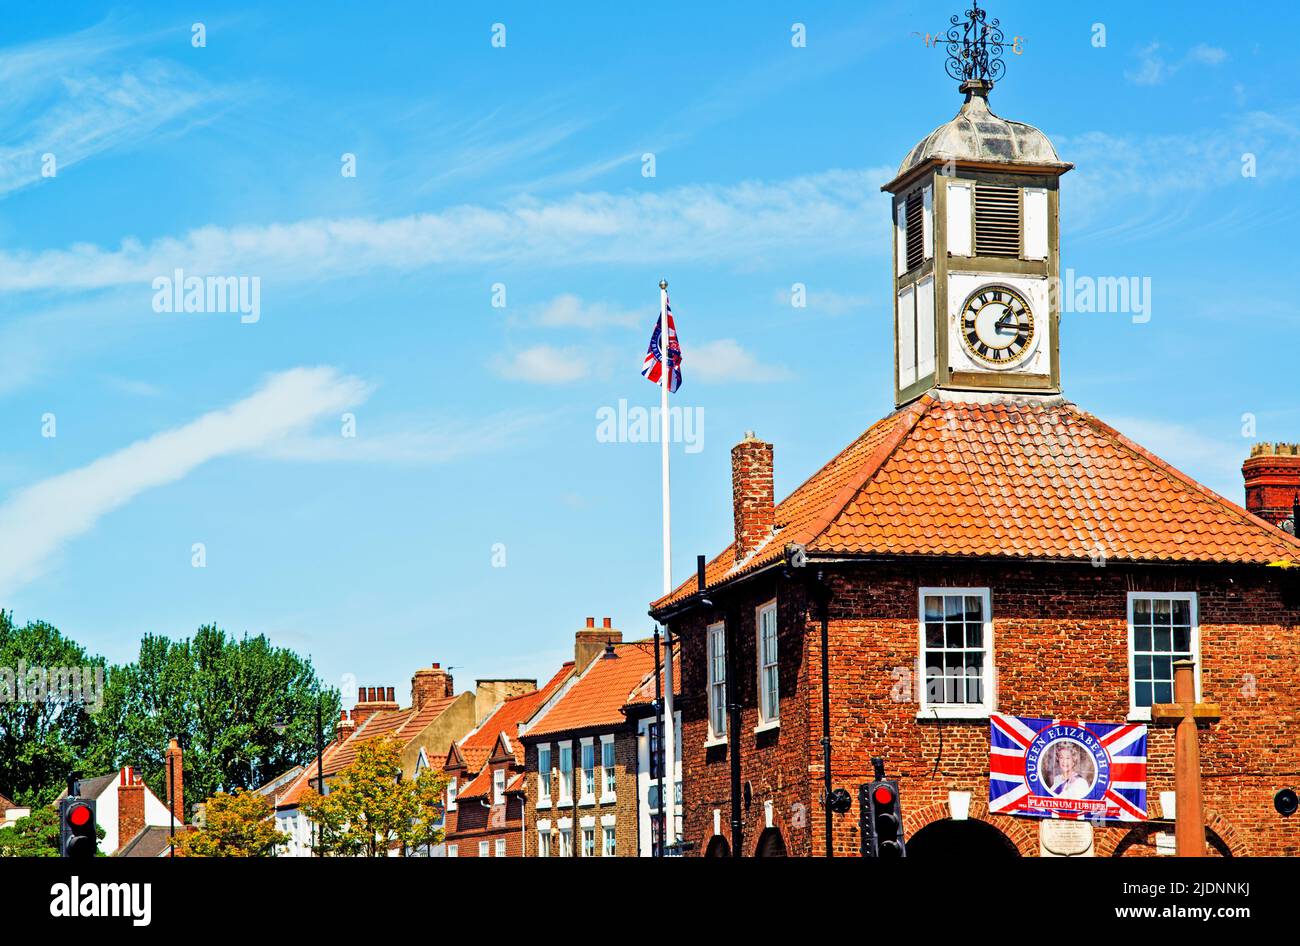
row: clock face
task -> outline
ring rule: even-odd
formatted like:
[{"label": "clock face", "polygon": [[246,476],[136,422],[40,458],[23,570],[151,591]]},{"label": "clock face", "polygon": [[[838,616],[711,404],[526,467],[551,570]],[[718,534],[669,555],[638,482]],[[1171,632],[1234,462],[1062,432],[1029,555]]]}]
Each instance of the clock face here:
[{"label": "clock face", "polygon": [[961,312],[961,336],[964,347],[971,356],[983,364],[999,367],[1009,366],[1017,362],[1030,351],[1035,335],[1036,328],[1032,311],[1022,295],[1007,286],[991,285],[979,288],[968,297]]}]

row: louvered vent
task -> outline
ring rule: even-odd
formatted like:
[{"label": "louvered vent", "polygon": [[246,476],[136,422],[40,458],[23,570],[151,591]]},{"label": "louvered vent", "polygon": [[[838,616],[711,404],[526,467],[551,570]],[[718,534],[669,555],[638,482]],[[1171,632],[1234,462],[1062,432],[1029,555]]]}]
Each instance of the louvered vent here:
[{"label": "louvered vent", "polygon": [[1019,257],[1021,249],[1021,205],[1019,188],[977,184],[975,190],[975,239],[977,256]]},{"label": "louvered vent", "polygon": [[907,259],[907,270],[912,270],[920,266],[924,259],[924,241],[923,208],[924,204],[922,192],[918,190],[907,196],[905,204],[905,228]]}]

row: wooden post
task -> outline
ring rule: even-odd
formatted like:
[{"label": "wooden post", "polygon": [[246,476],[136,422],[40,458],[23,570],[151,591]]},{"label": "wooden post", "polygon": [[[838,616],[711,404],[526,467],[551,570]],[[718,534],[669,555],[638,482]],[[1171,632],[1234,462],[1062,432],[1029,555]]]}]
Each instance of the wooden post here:
[{"label": "wooden post", "polygon": [[1200,857],[1205,855],[1204,812],[1198,746],[1198,721],[1211,721],[1219,719],[1219,707],[1215,704],[1196,703],[1193,660],[1179,660],[1174,663],[1174,702],[1170,704],[1156,704],[1152,706],[1152,719],[1155,725],[1175,725],[1175,836],[1177,857]]}]

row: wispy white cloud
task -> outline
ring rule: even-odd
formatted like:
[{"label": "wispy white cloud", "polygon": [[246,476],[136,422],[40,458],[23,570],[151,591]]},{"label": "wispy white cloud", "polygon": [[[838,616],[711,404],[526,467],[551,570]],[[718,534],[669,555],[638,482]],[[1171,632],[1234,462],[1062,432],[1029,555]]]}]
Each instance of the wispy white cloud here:
[{"label": "wispy white cloud", "polygon": [[888,213],[877,188],[889,171],[833,170],[786,180],[686,186],[650,194],[581,193],[551,202],[525,197],[501,206],[460,205],[441,212],[388,218],[313,219],[265,226],[208,227],[145,244],[130,238],[114,249],[84,244],[47,252],[0,252],[0,291],[76,291],[131,284],[147,288],[154,277],[180,267],[193,274],[252,274],[302,280],[382,269],[409,270],[439,265],[471,265],[502,262],[551,266],[682,261],[749,264],[770,254],[859,257],[879,245],[879,220]]},{"label": "wispy white cloud", "polygon": [[549,385],[558,385],[574,383],[608,373],[608,353],[596,352],[580,346],[563,347],[541,344],[493,357],[488,366],[500,377],[507,380]]},{"label": "wispy white cloud", "polygon": [[82,31],[0,50],[0,125],[4,130],[0,143],[0,195],[36,183],[49,174],[48,154],[57,173],[97,155],[139,142],[161,130],[178,126],[184,120],[202,120],[202,114],[226,94],[181,65],[141,54],[141,49],[158,38],[150,34],[123,35],[108,24]]},{"label": "wispy white cloud", "polygon": [[[555,297],[536,309],[532,321],[543,327],[562,327],[588,329],[607,328],[630,328],[645,320],[644,313],[637,313],[602,302],[588,302],[576,295],[566,293]],[[658,313],[652,309],[652,316]]]},{"label": "wispy white cloud", "polygon": [[761,383],[785,380],[792,376],[790,370],[782,365],[765,363],[734,339],[724,338],[692,346],[691,350],[683,354],[683,372],[689,370],[691,377],[705,383],[744,382]]},{"label": "wispy white cloud", "polygon": [[359,419],[355,436],[312,434],[301,434],[285,438],[266,447],[259,453],[271,459],[307,462],[351,462],[422,465],[439,464],[467,457],[506,449],[521,441],[548,421],[546,415],[531,411],[511,411],[473,419],[429,419],[395,428],[389,423],[371,433],[364,417]]},{"label": "wispy white cloud", "polygon": [[1171,61],[1162,53],[1163,47],[1159,42],[1154,41],[1136,50],[1137,67],[1125,72],[1125,79],[1137,85],[1153,86],[1162,84],[1188,65],[1217,66],[1228,59],[1228,53],[1221,48],[1202,43],[1193,46],[1182,56]]},{"label": "wispy white cloud", "polygon": [[259,450],[320,420],[363,402],[370,391],[365,383],[327,367],[294,369],[271,375],[257,391],[223,409],[212,411],[189,423],[132,444],[77,469],[44,480],[15,492],[0,507],[0,534],[9,538],[0,545],[0,598],[39,576],[67,543],[92,530],[101,519],[147,490],[180,480],[201,465],[219,457]]}]

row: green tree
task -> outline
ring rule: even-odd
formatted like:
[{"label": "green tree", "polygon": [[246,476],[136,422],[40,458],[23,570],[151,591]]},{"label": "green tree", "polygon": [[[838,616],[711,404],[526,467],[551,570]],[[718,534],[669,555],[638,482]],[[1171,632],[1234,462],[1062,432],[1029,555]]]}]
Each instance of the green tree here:
[{"label": "green tree", "polygon": [[390,737],[377,737],[358,745],[356,759],[330,780],[328,793],[323,796],[309,788],[299,804],[306,817],[317,825],[316,853],[321,856],[351,856],[384,857],[395,844],[406,851],[443,841],[443,800],[448,778],[428,767],[413,781],[403,779],[398,743]]},{"label": "green tree", "polygon": [[[57,806],[45,806],[32,810],[31,815],[18,819],[11,827],[0,830],[0,857],[59,857],[58,843],[60,827]],[[102,841],[105,835],[104,829],[97,825],[96,831],[100,844],[99,856],[107,856],[102,849]]]},{"label": "green tree", "polygon": [[[189,639],[174,641],[159,635],[144,636],[136,662],[110,671],[104,709],[98,718],[101,740],[96,756],[107,770],[125,764],[134,764],[158,797],[166,797],[165,751],[169,738],[180,737],[184,749],[185,794],[195,800],[240,787],[251,788],[315,757],[315,725],[317,701],[321,700],[326,742],[331,741],[340,706],[339,692],[323,689],[310,661],[285,648],[273,647],[265,636],[234,638],[213,625],[204,625]],[[283,737],[275,732],[276,720],[282,718],[289,723]]]},{"label": "green tree", "polygon": [[93,693],[101,683],[107,684],[102,657],[89,655],[82,646],[63,636],[57,629],[40,621],[17,628],[9,612],[0,611],[0,792],[23,806],[37,807],[53,800],[66,785],[69,774],[94,774],[83,769],[86,764],[92,763],[97,736],[94,707],[61,694],[22,693],[33,685],[32,670],[89,670],[92,682],[97,669],[101,677],[84,692]]},{"label": "green tree", "polygon": [[273,810],[269,801],[259,794],[238,790],[233,793],[219,792],[208,800],[205,807],[205,825],[201,828],[183,835],[177,845],[177,853],[183,856],[214,857],[265,857],[274,855],[276,846],[289,841],[289,835],[276,831]]}]

